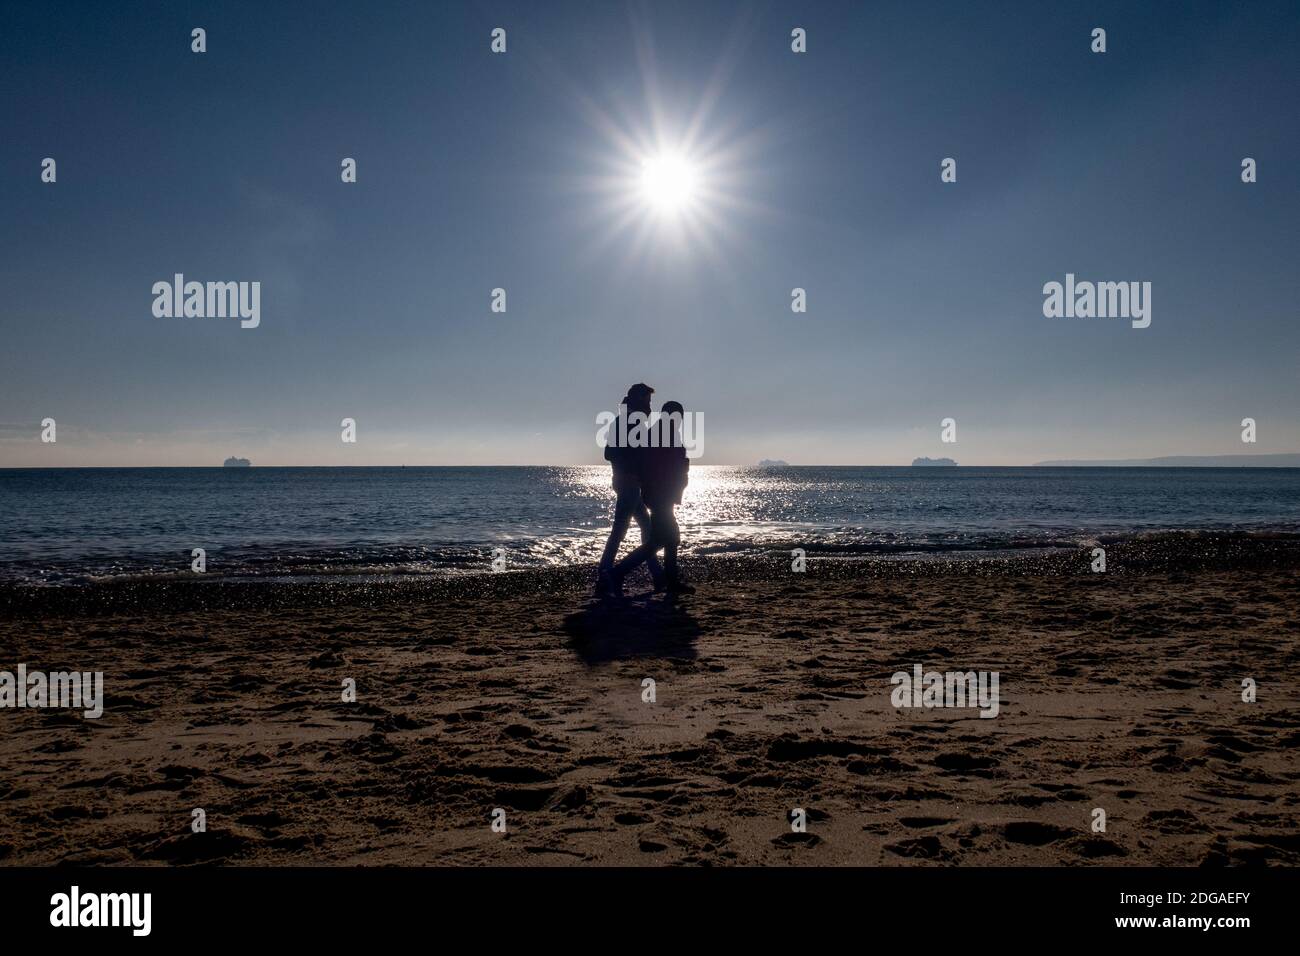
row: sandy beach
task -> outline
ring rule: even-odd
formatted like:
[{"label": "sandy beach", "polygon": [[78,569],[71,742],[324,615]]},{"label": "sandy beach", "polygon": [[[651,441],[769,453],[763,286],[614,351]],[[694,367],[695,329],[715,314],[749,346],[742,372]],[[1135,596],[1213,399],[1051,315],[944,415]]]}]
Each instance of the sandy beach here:
[{"label": "sandy beach", "polygon": [[[0,861],[5,864],[464,865],[524,864],[1209,865],[1300,863],[1300,622],[1296,542],[1211,539],[1114,551],[1107,574],[1090,574],[1086,551],[1027,561],[861,562],[810,561],[806,574],[791,573],[785,562],[689,562],[699,594],[673,605],[639,585],[623,603],[590,600],[590,569],[549,570],[394,584],[144,584],[72,589],[11,589],[1,596],[0,668],[103,670],[106,708],[97,721],[61,710],[0,711]],[[1001,709],[992,720],[971,709],[895,709],[889,677],[919,664],[928,669],[998,671]],[[190,832],[193,809],[206,811],[207,833]],[[791,809],[806,810],[807,832],[792,832]],[[1242,679],[1258,682],[1256,702],[1241,701]],[[493,808],[505,810],[506,833],[490,829]],[[1105,833],[1092,832],[1095,807],[1106,811]],[[356,681],[356,703],[341,700],[346,678]],[[654,680],[654,703],[643,700],[645,678]]]}]

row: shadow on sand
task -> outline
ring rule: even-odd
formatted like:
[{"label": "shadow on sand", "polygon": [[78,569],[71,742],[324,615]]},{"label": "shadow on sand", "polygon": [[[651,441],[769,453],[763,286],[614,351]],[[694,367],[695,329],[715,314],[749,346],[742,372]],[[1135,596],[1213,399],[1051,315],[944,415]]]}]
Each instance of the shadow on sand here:
[{"label": "shadow on sand", "polygon": [[695,644],[702,628],[683,604],[673,600],[643,596],[630,599],[593,600],[584,608],[566,616],[562,626],[570,638],[569,645],[588,665],[642,656],[694,659],[697,655]]}]

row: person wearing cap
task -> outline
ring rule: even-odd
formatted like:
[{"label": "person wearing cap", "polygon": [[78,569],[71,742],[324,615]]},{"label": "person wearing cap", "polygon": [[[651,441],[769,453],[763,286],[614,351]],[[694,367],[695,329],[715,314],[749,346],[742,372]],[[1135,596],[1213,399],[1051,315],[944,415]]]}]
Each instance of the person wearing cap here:
[{"label": "person wearing cap", "polygon": [[[653,389],[642,382],[629,387],[626,397],[620,402],[620,419],[605,446],[604,458],[611,463],[613,474],[613,488],[617,495],[612,527],[598,567],[597,596],[608,596],[615,593],[613,571],[614,563],[631,521],[635,520],[640,529],[643,547],[651,542],[651,521],[649,512],[642,498],[638,448],[627,440],[630,432],[650,415]],[[665,578],[662,566],[652,553],[646,562],[657,592],[665,588]]]}]

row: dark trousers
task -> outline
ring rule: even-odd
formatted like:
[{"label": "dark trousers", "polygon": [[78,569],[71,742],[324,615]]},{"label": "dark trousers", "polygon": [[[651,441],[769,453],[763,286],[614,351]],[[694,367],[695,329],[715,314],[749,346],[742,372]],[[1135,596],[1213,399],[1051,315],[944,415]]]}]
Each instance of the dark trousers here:
[{"label": "dark trousers", "polygon": [[[598,569],[603,572],[612,570],[620,547],[627,533],[631,520],[635,520],[641,531],[642,545],[637,551],[647,548],[652,539],[651,515],[642,500],[639,484],[633,481],[623,481],[618,488],[613,523]],[[645,561],[653,579],[657,581],[663,577],[664,570],[655,556],[653,547],[638,560],[637,564]]]},{"label": "dark trousers", "polygon": [[666,496],[649,499],[650,515],[650,533],[647,540],[614,567],[615,574],[623,577],[643,562],[658,564],[655,555],[659,548],[664,548],[665,556],[662,572],[669,581],[676,582],[678,578],[678,549],[680,542],[680,528],[676,519],[673,498]]}]

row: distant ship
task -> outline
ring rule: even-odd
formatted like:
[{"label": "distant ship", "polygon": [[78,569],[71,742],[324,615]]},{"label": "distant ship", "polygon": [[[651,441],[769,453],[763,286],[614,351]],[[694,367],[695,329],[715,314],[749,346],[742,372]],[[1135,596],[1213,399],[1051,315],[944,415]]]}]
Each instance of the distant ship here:
[{"label": "distant ship", "polygon": [[956,466],[957,462],[950,458],[943,458],[933,459],[926,457],[920,457],[912,460],[912,466]]},{"label": "distant ship", "polygon": [[232,457],[227,458],[224,462],[223,467],[229,468],[244,467],[251,467],[251,461],[246,458]]},{"label": "distant ship", "polygon": [[763,468],[782,467],[788,467],[788,462],[783,460],[763,459],[758,462],[757,467]]}]

